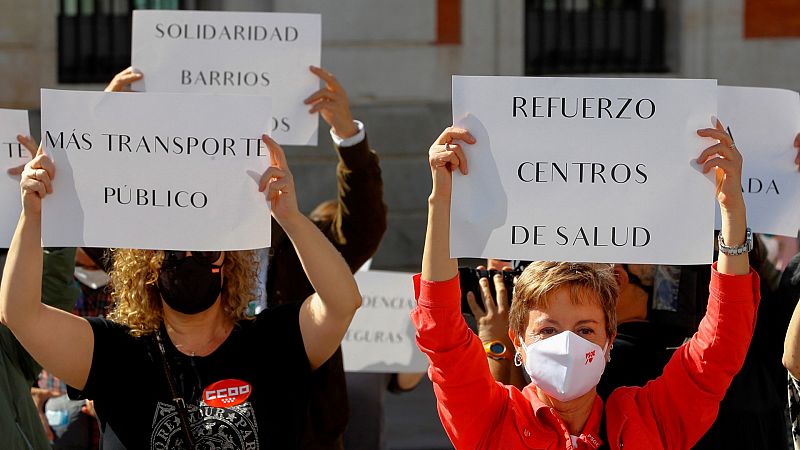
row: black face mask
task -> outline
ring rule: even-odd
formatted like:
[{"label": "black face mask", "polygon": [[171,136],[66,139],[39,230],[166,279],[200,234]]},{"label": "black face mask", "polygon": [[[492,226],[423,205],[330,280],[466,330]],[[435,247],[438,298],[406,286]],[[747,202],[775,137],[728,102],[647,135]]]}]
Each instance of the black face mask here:
[{"label": "black face mask", "polygon": [[166,261],[159,272],[158,289],[162,298],[171,309],[184,314],[195,314],[205,311],[213,305],[220,294],[222,289],[221,267],[199,260],[193,256],[189,256],[177,261]]}]

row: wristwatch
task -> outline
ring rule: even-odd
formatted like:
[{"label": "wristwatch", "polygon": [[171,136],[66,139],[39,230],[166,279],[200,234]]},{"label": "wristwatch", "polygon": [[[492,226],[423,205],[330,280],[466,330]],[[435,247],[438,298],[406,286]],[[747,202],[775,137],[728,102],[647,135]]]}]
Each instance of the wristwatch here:
[{"label": "wristwatch", "polygon": [[506,346],[502,341],[496,340],[492,340],[483,343],[484,347],[487,357],[498,361],[502,360],[506,360],[513,361],[513,354]]},{"label": "wristwatch", "polygon": [[748,227],[746,230],[746,234],[745,241],[742,245],[735,247],[726,246],[721,232],[718,235],[718,243],[719,251],[724,254],[731,256],[735,256],[750,252],[753,248],[753,237],[751,229]]}]

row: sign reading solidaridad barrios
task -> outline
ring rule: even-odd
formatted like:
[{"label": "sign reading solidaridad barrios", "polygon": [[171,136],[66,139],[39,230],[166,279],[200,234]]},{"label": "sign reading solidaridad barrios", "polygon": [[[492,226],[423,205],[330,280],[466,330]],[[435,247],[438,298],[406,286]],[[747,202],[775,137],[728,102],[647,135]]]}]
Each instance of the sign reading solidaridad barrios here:
[{"label": "sign reading solidaridad barrios", "polygon": [[42,241],[44,246],[95,247],[191,250],[236,250],[269,247],[270,211],[264,193],[258,192],[258,181],[270,162],[269,151],[259,138],[267,127],[271,111],[269,97],[253,96],[154,93],[146,94],[42,90],[42,144],[57,168],[52,193],[44,199],[42,207]]},{"label": "sign reading solidaridad barrios", "polygon": [[22,110],[0,109],[0,212],[0,248],[8,248],[18,221],[21,209],[19,178],[7,174],[7,170],[27,163],[31,158],[30,152],[17,141],[16,135],[29,135],[28,111]]},{"label": "sign reading solidaridad barrios", "polygon": [[309,107],[302,102],[319,88],[319,79],[308,70],[310,65],[320,66],[321,56],[321,20],[319,14],[138,10],[133,12],[132,39],[132,66],[144,74],[144,78],[132,86],[135,91],[267,95],[273,97],[273,114],[270,124],[271,135],[277,142],[287,145],[317,145],[318,115],[308,113]]},{"label": "sign reading solidaridad barrios", "polygon": [[716,110],[716,80],[477,77],[454,76],[453,81],[453,124],[468,129],[478,142],[464,147],[469,163],[469,175],[454,174],[451,222],[451,256],[456,257],[487,257],[507,259],[668,264],[704,264],[712,261],[715,186],[710,176],[704,176],[695,161],[703,149],[715,142],[695,135],[698,128],[709,127]]}]

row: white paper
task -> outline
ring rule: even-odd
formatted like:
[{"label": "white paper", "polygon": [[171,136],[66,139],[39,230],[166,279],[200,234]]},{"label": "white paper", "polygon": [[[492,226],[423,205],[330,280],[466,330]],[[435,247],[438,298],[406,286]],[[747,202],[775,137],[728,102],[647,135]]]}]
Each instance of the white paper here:
[{"label": "white paper", "polygon": [[[781,89],[719,86],[719,120],[729,128],[738,149],[743,157],[742,187],[747,207],[748,226],[755,232],[796,237],[800,226],[800,175],[794,162],[797,152],[793,146],[794,138],[800,130],[800,97],[797,92]],[[716,228],[721,227],[721,217],[717,205]]]},{"label": "white paper", "polygon": [[409,314],[416,304],[411,273],[376,271],[360,271],[354,275],[363,299],[361,308],[357,311],[342,342],[342,347],[345,370],[351,372],[388,372],[392,373],[425,372],[429,362],[416,345],[414,327]]},{"label": "white paper", "polygon": [[704,176],[694,160],[713,140],[696,136],[696,129],[710,126],[711,116],[716,113],[716,80],[478,77],[453,76],[453,120],[456,125],[469,129],[478,143],[464,146],[469,165],[469,176],[454,174],[451,222],[451,256],[507,259],[668,264],[703,264],[712,262],[714,185],[709,176]]},{"label": "white paper", "polygon": [[21,208],[19,177],[12,177],[5,171],[26,163],[31,159],[31,153],[16,140],[17,135],[30,135],[28,112],[23,110],[0,109],[0,212],[0,248],[8,248],[20,216]]},{"label": "white paper", "polygon": [[132,86],[135,91],[268,95],[273,98],[273,114],[270,129],[275,140],[284,145],[317,145],[318,114],[308,114],[309,106],[302,101],[319,89],[320,81],[309,69],[310,65],[320,66],[321,56],[321,20],[319,14],[138,10],[133,12],[132,39],[132,66],[144,74],[144,78]]},{"label": "white paper", "polygon": [[[236,250],[269,247],[270,212],[266,198],[258,189],[258,180],[269,165],[269,152],[260,140],[270,113],[270,99],[262,96],[179,94],[156,93],[146,94],[42,90],[42,137],[46,153],[55,161],[56,171],[52,193],[43,200],[42,242],[46,246],[66,246],[190,250]],[[119,144],[124,135],[131,138],[127,146]]]}]

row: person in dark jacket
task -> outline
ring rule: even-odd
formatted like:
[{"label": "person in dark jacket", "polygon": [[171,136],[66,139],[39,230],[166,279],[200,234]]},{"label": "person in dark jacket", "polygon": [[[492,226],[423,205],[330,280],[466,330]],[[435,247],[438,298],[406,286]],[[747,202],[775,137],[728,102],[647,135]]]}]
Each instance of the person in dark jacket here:
[{"label": "person in dark jacket", "polygon": [[[370,149],[362,123],[353,121],[344,89],[331,74],[321,69],[313,68],[313,72],[325,82],[325,87],[307,99],[307,103],[314,105],[311,111],[318,111],[329,125],[339,158],[337,169],[338,194],[335,215],[311,215],[312,219],[340,252],[354,273],[377,251],[387,226],[386,207],[383,201],[383,186],[378,156]],[[312,374],[309,415],[303,449],[343,449],[343,435],[347,425],[349,413],[341,347],[326,363]],[[304,273],[298,257],[284,231],[273,221],[267,273],[266,294],[267,304],[271,307],[304,298],[314,292]]]}]

